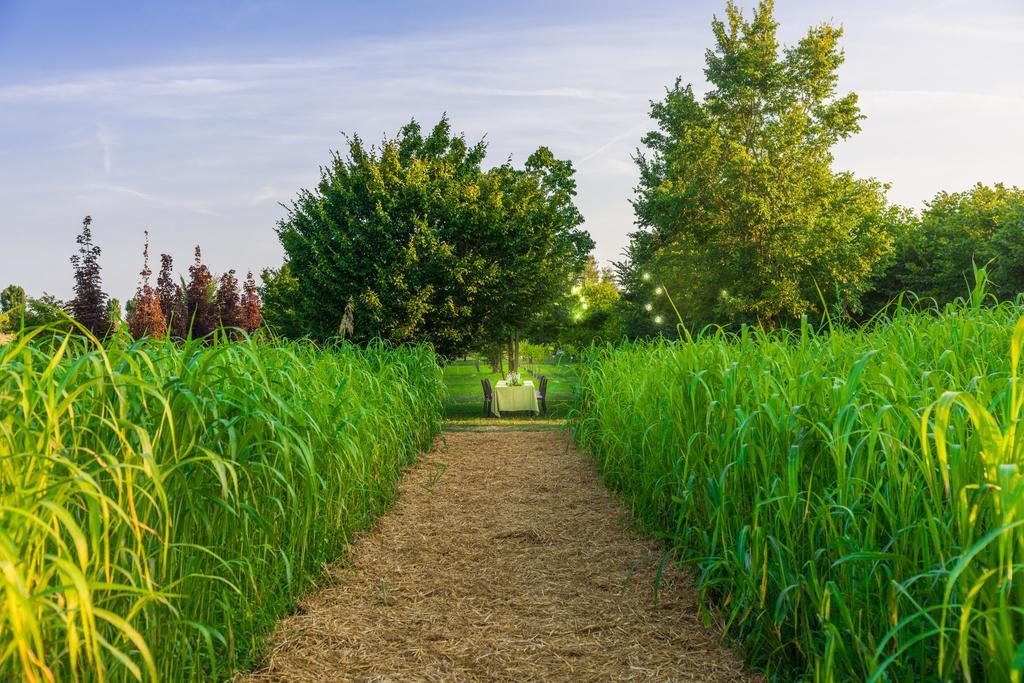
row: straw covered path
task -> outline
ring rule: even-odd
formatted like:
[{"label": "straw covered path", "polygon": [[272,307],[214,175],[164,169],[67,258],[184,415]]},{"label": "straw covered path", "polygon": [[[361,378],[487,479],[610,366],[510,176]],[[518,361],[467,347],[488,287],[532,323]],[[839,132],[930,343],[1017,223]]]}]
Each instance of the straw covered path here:
[{"label": "straw covered path", "polygon": [[716,634],[701,625],[694,592],[685,576],[666,570],[656,604],[652,590],[661,555],[656,545],[633,534],[621,503],[603,487],[589,460],[561,432],[476,432],[448,433],[404,479],[396,506],[354,545],[346,561],[330,569],[327,585],[302,600],[298,613],[282,621],[272,636],[263,666],[249,681],[402,680],[662,680],[733,681],[749,679],[736,656],[722,647]]}]

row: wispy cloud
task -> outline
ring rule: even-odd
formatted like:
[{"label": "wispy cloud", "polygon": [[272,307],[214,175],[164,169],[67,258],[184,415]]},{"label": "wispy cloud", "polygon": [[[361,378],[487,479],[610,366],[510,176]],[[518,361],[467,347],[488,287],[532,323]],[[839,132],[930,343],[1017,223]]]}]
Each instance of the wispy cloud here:
[{"label": "wispy cloud", "polygon": [[285,187],[281,186],[265,186],[254,192],[249,198],[247,203],[251,206],[256,206],[268,202],[280,203],[294,196],[296,191],[294,186]]},{"label": "wispy cloud", "polygon": [[507,98],[541,98],[576,99],[594,101],[620,100],[629,99],[629,95],[619,92],[605,91],[586,88],[564,87],[542,88],[503,88],[460,86],[442,86],[439,91],[449,94]]},{"label": "wispy cloud", "polygon": [[642,123],[630,127],[624,131],[610,139],[578,160],[582,164],[598,157],[617,145],[628,140],[632,143],[631,147],[635,146],[637,139],[642,131],[651,126],[646,123]]},{"label": "wispy cloud", "polygon": [[981,106],[1008,111],[1024,107],[1024,95],[1014,95],[967,91],[942,90],[898,89],[889,90],[864,90],[859,93],[861,99],[867,103],[879,103],[903,106],[909,103],[929,103],[950,106],[977,107]]},{"label": "wispy cloud", "polygon": [[889,28],[908,31],[917,36],[928,35],[988,43],[995,42],[1024,43],[1024,17],[1019,13],[1014,15],[992,12],[970,11],[981,4],[978,0],[946,0],[929,3],[920,10],[908,13],[886,12],[882,23]]},{"label": "wispy cloud", "polygon": [[208,216],[214,216],[218,214],[205,204],[195,201],[164,197],[142,191],[132,187],[121,185],[101,183],[91,183],[84,186],[85,193],[79,196],[87,199],[90,193],[109,193],[138,199],[150,204],[171,209],[175,209]]},{"label": "wispy cloud", "polygon": [[338,61],[333,63],[312,60],[257,63],[239,62],[188,63],[115,69],[99,72],[86,72],[65,80],[22,83],[0,86],[0,101],[13,102],[65,102],[101,97],[122,97],[126,98],[171,96],[178,97],[200,97],[248,90],[279,79],[285,80],[298,74],[323,70],[338,66]]},{"label": "wispy cloud", "polygon": [[256,86],[258,82],[233,81],[217,78],[175,78],[167,80],[154,82],[144,82],[139,85],[139,89],[145,94],[157,96],[204,96],[235,92],[246,90]]},{"label": "wispy cloud", "polygon": [[100,147],[102,152],[103,165],[105,174],[110,175],[112,168],[112,158],[111,149],[114,143],[113,138],[109,130],[105,125],[98,123],[96,126],[96,140]]}]

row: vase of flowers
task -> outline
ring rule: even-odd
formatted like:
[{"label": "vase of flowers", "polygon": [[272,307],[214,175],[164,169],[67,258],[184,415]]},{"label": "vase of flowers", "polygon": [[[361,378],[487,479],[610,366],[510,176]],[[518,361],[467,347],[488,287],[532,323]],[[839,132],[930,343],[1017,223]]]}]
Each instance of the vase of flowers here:
[{"label": "vase of flowers", "polygon": [[505,380],[507,386],[522,386],[522,380],[521,375],[517,372],[509,372],[506,376]]}]

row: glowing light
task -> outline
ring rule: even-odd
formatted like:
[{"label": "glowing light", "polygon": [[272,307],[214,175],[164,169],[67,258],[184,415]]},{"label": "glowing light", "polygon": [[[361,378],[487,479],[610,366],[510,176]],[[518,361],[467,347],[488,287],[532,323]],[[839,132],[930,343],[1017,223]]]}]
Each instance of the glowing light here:
[{"label": "glowing light", "polygon": [[653,310],[653,306],[651,303],[648,303],[644,304],[644,310],[648,312],[649,312]]},{"label": "glowing light", "polygon": [[577,284],[572,287],[571,292],[574,296],[575,295],[579,294],[581,290],[581,286]]},{"label": "glowing light", "polygon": [[586,302],[586,301],[585,297],[581,296],[579,297],[579,301],[581,304],[585,304]]},{"label": "glowing light", "polygon": [[584,302],[585,303],[582,303],[581,307],[583,310],[587,310],[588,308],[588,304]]},{"label": "glowing light", "polygon": [[661,295],[663,292],[664,291],[662,287],[657,287],[655,290],[655,294],[657,295]]},{"label": "glowing light", "polygon": [[649,281],[651,277],[650,273],[645,271],[642,275],[642,279],[645,281]]},{"label": "glowing light", "polygon": [[654,317],[654,322],[659,325],[663,323],[663,317],[659,315]]},{"label": "glowing light", "polygon": [[728,292],[726,289],[722,289],[720,293],[721,297],[725,298],[728,297]]}]

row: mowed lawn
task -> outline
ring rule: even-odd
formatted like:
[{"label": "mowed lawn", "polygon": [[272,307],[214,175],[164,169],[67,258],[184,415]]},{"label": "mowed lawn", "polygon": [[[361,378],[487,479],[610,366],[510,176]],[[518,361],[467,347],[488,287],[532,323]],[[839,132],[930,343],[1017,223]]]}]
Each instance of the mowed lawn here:
[{"label": "mowed lawn", "polygon": [[[481,360],[478,373],[474,360],[452,362],[444,366],[443,375],[448,391],[444,407],[445,420],[471,420],[485,418],[492,420],[498,419],[483,414],[483,394],[481,379],[489,378],[492,385],[504,378],[497,372],[492,373],[489,365]],[[524,380],[531,380],[539,391],[539,378],[542,374],[548,377],[547,414],[536,417],[526,414],[519,413],[509,418],[501,418],[501,422],[508,421],[565,419],[577,380],[576,367],[574,363],[565,362],[558,365],[550,364],[523,364],[520,370]]]}]

